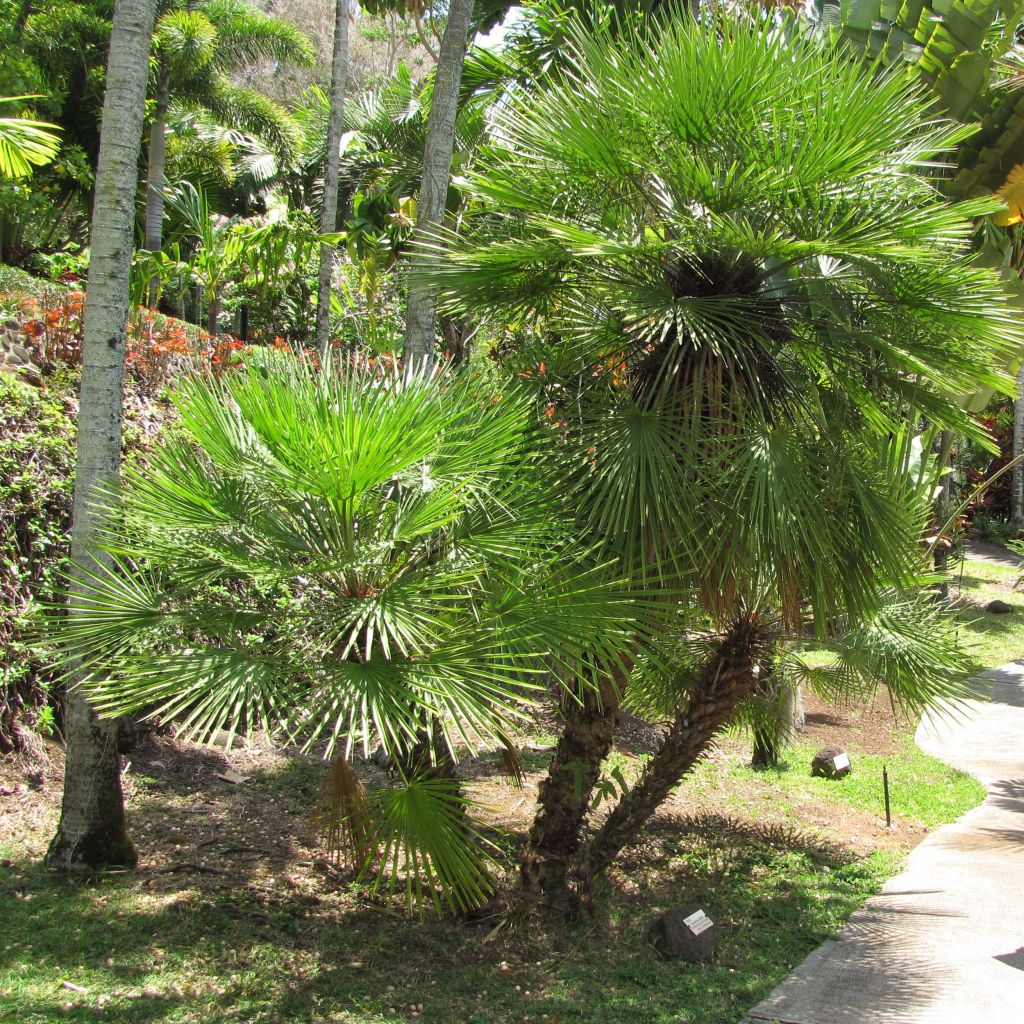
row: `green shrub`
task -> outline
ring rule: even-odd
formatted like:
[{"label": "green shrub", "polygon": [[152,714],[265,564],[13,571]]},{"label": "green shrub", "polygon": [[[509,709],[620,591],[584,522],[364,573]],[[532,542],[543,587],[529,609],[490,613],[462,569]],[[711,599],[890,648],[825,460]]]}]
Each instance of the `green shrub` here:
[{"label": "green shrub", "polygon": [[43,726],[47,704],[42,667],[24,639],[23,613],[34,600],[54,598],[67,556],[67,537],[70,530],[76,432],[75,377],[68,371],[46,378],[40,388],[31,386],[14,374],[0,373],[0,593],[0,753],[19,747],[21,730]]},{"label": "green shrub", "polygon": [[[74,478],[79,370],[60,366],[52,373],[44,373],[40,386],[33,386],[16,374],[0,372],[0,754],[21,748],[26,730],[46,733],[61,722],[52,699],[52,679],[39,655],[38,645],[28,641],[28,618],[35,603],[53,601],[60,592],[68,558]],[[154,401],[130,381],[125,401],[124,448],[126,462],[141,460],[167,418],[165,406]]]},{"label": "green shrub", "polygon": [[36,277],[20,269],[0,263],[0,300],[5,299],[41,298],[44,293],[60,286],[53,282]]}]

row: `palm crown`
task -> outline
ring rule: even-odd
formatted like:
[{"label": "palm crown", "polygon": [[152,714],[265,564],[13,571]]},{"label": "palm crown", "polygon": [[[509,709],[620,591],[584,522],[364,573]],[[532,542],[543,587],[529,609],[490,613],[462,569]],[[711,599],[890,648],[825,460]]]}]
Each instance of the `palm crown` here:
[{"label": "palm crown", "polygon": [[990,199],[950,204],[937,189],[937,165],[967,130],[929,116],[925,97],[894,74],[872,75],[819,42],[748,24],[701,25],[688,21],[570,32],[559,69],[535,91],[515,91],[495,115],[496,146],[469,177],[483,212],[477,231],[436,243],[432,273],[450,308],[520,326],[520,370],[530,370],[566,433],[562,447],[588,523],[641,573],[680,576],[700,565],[706,605],[727,614],[739,593],[797,611],[809,599],[821,613],[870,606],[880,579],[901,579],[910,567],[921,511],[897,502],[876,453],[881,439],[914,414],[978,435],[956,399],[982,381],[1006,389],[1001,357],[1022,340],[1020,321],[993,272],[974,265],[967,254],[973,216],[995,208]]},{"label": "palm crown", "polygon": [[394,755],[415,739],[424,711],[444,721],[448,741],[500,735],[544,662],[575,666],[577,659],[612,654],[622,645],[631,607],[600,566],[565,568],[567,533],[526,451],[528,410],[521,398],[477,393],[470,381],[407,379],[362,368],[318,371],[279,359],[270,375],[251,369],[221,382],[193,382],[176,397],[186,434],[162,447],[146,470],[128,473],[105,547],[118,557],[117,567],[92,579],[89,612],[64,631],[64,643],[102,664],[106,678],[94,686],[97,707],[116,712],[163,703],[163,712],[182,715],[191,732],[202,736],[222,727],[284,726],[294,737],[367,747],[378,740]]},{"label": "palm crown", "polygon": [[266,140],[279,159],[292,159],[298,144],[297,132],[284,110],[262,95],[233,81],[233,75],[263,61],[290,62],[306,66],[312,62],[312,46],[304,35],[284,20],[262,13],[241,0],[205,0],[200,4],[183,7],[175,4],[159,18],[155,31],[158,70],[170,77],[172,95],[181,106],[209,110],[218,122]]}]

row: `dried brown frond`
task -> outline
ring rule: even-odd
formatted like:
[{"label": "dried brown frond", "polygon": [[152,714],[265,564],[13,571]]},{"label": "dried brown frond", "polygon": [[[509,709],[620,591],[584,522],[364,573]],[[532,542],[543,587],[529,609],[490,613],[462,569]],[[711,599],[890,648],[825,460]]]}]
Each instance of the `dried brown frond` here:
[{"label": "dried brown frond", "polygon": [[508,777],[513,786],[517,788],[523,788],[525,781],[525,773],[519,750],[506,735],[502,737],[501,760],[502,772]]},{"label": "dried brown frond", "polygon": [[378,843],[370,806],[365,789],[344,756],[338,756],[332,763],[312,815],[313,823],[329,852],[340,861],[360,871],[377,856]]}]

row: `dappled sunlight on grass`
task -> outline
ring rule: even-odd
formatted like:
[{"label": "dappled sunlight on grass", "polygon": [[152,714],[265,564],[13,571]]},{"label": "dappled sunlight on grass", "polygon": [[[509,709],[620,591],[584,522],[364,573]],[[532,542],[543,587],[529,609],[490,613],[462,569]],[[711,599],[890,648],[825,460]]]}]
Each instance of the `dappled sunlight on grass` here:
[{"label": "dappled sunlight on grass", "polygon": [[[638,1013],[648,1022],[737,1022],[792,966],[839,925],[898,865],[898,854],[878,854],[856,863],[812,842],[790,848],[724,829],[716,820],[699,833],[668,818],[661,820],[613,876],[600,917],[568,926],[513,917],[493,941],[484,941],[492,925],[473,928],[435,919],[397,918],[392,911],[355,902],[350,891],[328,882],[316,899],[248,885],[150,895],[138,878],[111,878],[93,884],[52,879],[36,867],[19,862],[0,885],[0,895],[10,905],[6,934],[14,939],[0,954],[0,1019],[36,1024],[60,1020],[139,1024],[167,1020],[181,1024],[325,1020],[357,1024],[422,1020],[441,1024],[568,1020],[613,1024]],[[711,965],[693,966],[658,959],[645,940],[652,913],[686,898],[701,901],[724,930],[719,951]]]},{"label": "dappled sunlight on grass", "polygon": [[[961,626],[963,643],[980,667],[995,667],[1024,657],[1024,592],[1012,589],[1018,575],[1015,569],[994,564],[968,560],[952,573],[951,591],[963,604],[958,616]],[[1012,613],[999,615],[985,611],[985,605],[996,599],[1006,602],[1014,609]]]}]

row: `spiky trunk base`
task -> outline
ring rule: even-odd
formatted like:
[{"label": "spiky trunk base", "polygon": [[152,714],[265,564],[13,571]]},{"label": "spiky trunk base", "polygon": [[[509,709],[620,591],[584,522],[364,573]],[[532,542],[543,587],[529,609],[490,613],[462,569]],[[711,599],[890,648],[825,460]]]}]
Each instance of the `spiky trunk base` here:
[{"label": "spiky trunk base", "polygon": [[588,687],[576,700],[567,701],[564,727],[546,776],[539,786],[538,807],[520,863],[520,891],[527,895],[544,898],[554,906],[568,908],[570,892],[567,882],[570,862],[579,849],[593,789],[599,777],[602,763],[612,748],[618,720],[618,690],[611,679],[605,681],[597,692]]},{"label": "spiky trunk base", "polygon": [[574,883],[584,895],[596,877],[604,872],[624,847],[634,840],[642,827],[673,789],[707,751],[717,734],[733,717],[740,703],[753,692],[761,663],[769,649],[769,631],[756,614],[747,614],[734,621],[707,662],[685,705],[675,718],[662,746],[645,768],[640,780],[625,794],[580,856],[572,872]]}]

